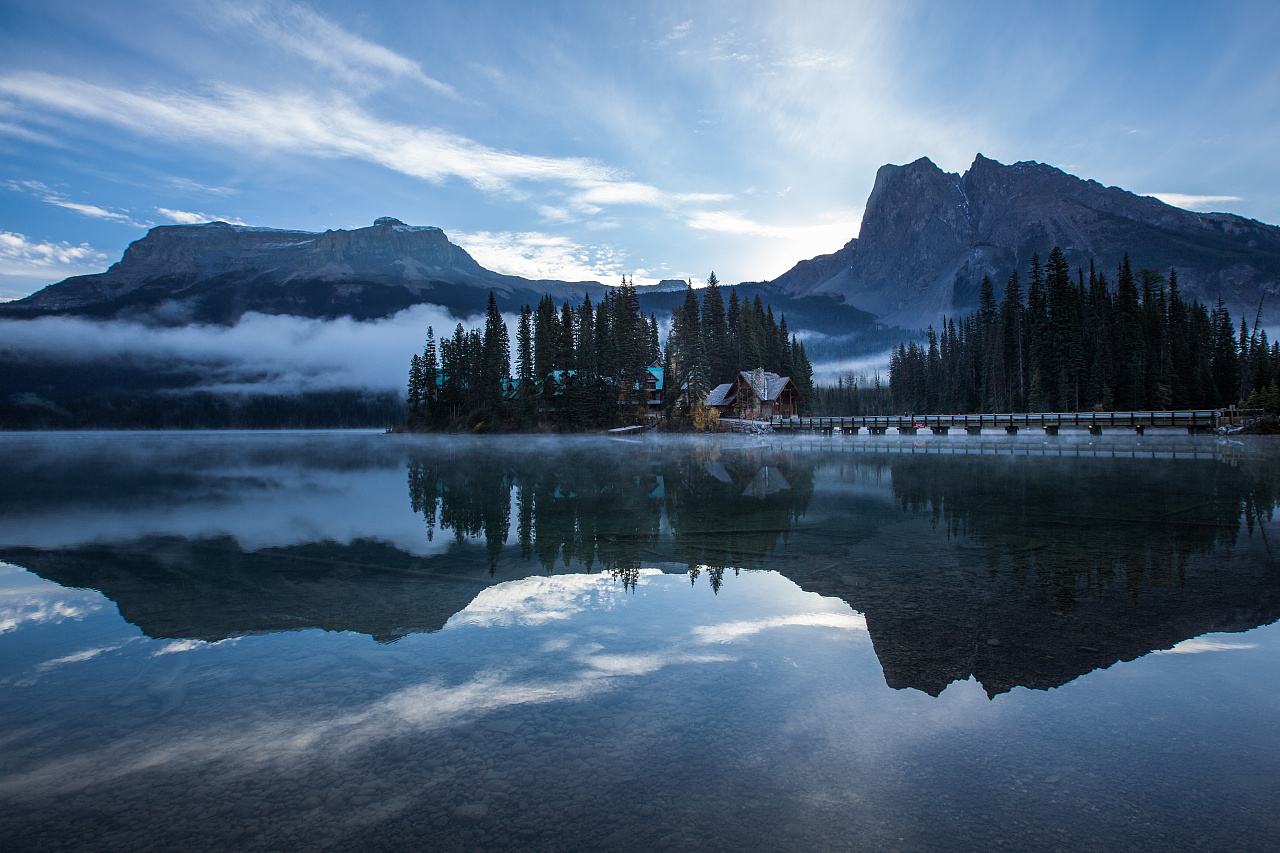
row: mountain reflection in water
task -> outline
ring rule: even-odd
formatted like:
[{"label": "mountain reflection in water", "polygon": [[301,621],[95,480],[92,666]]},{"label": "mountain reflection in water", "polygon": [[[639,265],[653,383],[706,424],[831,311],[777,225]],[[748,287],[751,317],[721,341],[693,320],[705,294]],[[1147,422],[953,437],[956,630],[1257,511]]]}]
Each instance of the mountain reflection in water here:
[{"label": "mountain reflection in water", "polygon": [[1280,580],[1266,536],[1277,499],[1277,454],[1213,441],[989,442],[662,440],[628,443],[588,439],[412,439],[378,436],[265,436],[14,438],[0,466],[0,558],[63,586],[97,589],[150,638],[214,642],[245,635],[311,628],[358,632],[387,643],[411,633],[438,630],[496,585],[536,575],[607,572],[627,591],[646,569],[680,572],[718,592],[742,571],[776,571],[803,590],[843,601],[865,624],[888,686],[939,695],[950,683],[976,678],[990,697],[1020,686],[1043,689],[1206,633],[1242,631],[1280,619]]}]

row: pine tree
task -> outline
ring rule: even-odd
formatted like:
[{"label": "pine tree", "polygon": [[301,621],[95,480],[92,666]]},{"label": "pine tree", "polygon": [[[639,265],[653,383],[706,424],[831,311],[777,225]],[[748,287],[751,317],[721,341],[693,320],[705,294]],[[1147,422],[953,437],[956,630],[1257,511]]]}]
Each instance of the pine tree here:
[{"label": "pine tree", "polygon": [[727,330],[731,338],[730,349],[731,356],[729,373],[731,379],[735,376],[737,371],[743,368],[741,309],[737,289],[730,290],[726,320]]},{"label": "pine tree", "polygon": [[661,360],[661,349],[659,329],[657,320],[655,315],[651,313],[649,319],[646,341],[646,354],[645,361],[647,366],[658,366]]},{"label": "pine tree", "polygon": [[1024,323],[1021,284],[1016,270],[1009,276],[1001,306],[1001,340],[1004,346],[1003,355],[1003,371],[1006,381],[1000,408],[1006,411],[1021,411],[1026,402],[1026,376]]},{"label": "pine tree", "polygon": [[564,371],[576,369],[576,348],[574,315],[572,309],[567,302],[562,305],[560,319],[558,326],[559,331],[556,346],[555,368]]},{"label": "pine tree", "polygon": [[535,381],[541,389],[547,383],[556,367],[557,349],[559,345],[559,322],[553,300],[548,294],[539,301],[534,318],[534,331],[533,336],[534,352],[533,357],[534,363]]},{"label": "pine tree", "polygon": [[436,344],[432,327],[428,326],[424,350],[421,361],[422,383],[422,403],[428,417],[433,414],[430,410],[433,403],[437,400],[439,391],[438,386],[439,378],[438,373],[439,369]]},{"label": "pine tree", "polygon": [[533,350],[532,309],[526,304],[521,310],[517,334],[517,353],[516,360],[520,399],[527,415],[533,404],[537,391],[534,380],[535,374]]},{"label": "pine tree", "polygon": [[709,373],[700,325],[700,312],[697,298],[692,287],[687,285],[683,305],[673,313],[672,329],[668,344],[675,372],[673,387],[685,395],[688,407],[692,408],[704,401],[709,388]]},{"label": "pine tree", "polygon": [[1116,362],[1116,405],[1123,409],[1132,409],[1140,407],[1143,395],[1142,381],[1143,373],[1143,339],[1139,299],[1128,254],[1126,252],[1117,273],[1117,287],[1115,299],[1114,347],[1113,352]]},{"label": "pine tree", "polygon": [[490,291],[488,301],[479,375],[479,395],[483,405],[489,408],[493,414],[502,402],[502,382],[509,375],[510,363],[510,346],[508,330],[498,308],[494,294]]},{"label": "pine tree", "polygon": [[588,293],[577,313],[575,320],[577,331],[576,363],[578,371],[592,384],[598,376],[597,350],[595,342],[595,322],[594,309]]},{"label": "pine tree", "polygon": [[1050,411],[1054,406],[1055,401],[1052,389],[1057,372],[1053,357],[1048,304],[1043,273],[1038,256],[1034,254],[1031,259],[1031,269],[1026,316],[1030,361],[1028,380],[1028,404],[1032,411]]},{"label": "pine tree", "polygon": [[421,397],[422,383],[422,369],[421,356],[416,353],[412,356],[408,378],[406,402],[411,422],[416,422],[421,415],[422,403]]},{"label": "pine tree", "polygon": [[1210,362],[1212,375],[1214,399],[1217,405],[1224,406],[1236,402],[1239,385],[1238,352],[1231,319],[1220,297],[1211,318],[1212,328],[1212,340]]},{"label": "pine tree", "polygon": [[726,323],[725,310],[717,277],[713,271],[709,276],[702,297],[700,325],[704,349],[707,355],[710,381],[717,384],[726,381],[733,374],[735,369],[728,344],[729,333]]}]

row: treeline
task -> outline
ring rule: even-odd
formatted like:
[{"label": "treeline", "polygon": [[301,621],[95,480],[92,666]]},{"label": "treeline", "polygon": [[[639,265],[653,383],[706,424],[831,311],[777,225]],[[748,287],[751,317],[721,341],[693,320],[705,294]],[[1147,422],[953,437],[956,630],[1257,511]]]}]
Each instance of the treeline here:
[{"label": "treeline", "polygon": [[893,411],[928,412],[1132,410],[1222,406],[1249,400],[1274,407],[1277,402],[1276,378],[1280,376],[1280,348],[1268,342],[1265,331],[1255,338],[1242,318],[1238,332],[1221,300],[1215,308],[1181,298],[1175,269],[1166,276],[1150,269],[1133,270],[1127,254],[1117,269],[1114,286],[1093,265],[1072,275],[1063,252],[1055,246],[1044,264],[1032,256],[1025,301],[1020,277],[1016,271],[1009,278],[1003,298],[997,303],[989,278],[982,281],[978,312],[960,320],[944,319],[940,333],[930,326],[925,343],[900,344],[891,356],[888,378]]},{"label": "treeline", "polygon": [[850,373],[837,376],[834,384],[816,386],[807,402],[808,412],[816,416],[847,416],[882,415],[892,413],[893,407],[890,386],[879,372],[871,374],[861,373]]},{"label": "treeline", "polygon": [[460,322],[450,338],[435,340],[433,328],[428,328],[424,351],[411,357],[407,396],[408,426],[413,429],[454,428],[531,428],[544,422],[566,428],[608,425],[645,407],[646,367],[659,363],[661,357],[657,318],[642,315],[634,286],[625,281],[621,287],[609,289],[599,307],[587,295],[577,308],[565,303],[558,308],[548,294],[535,307],[523,306],[518,320],[514,356],[515,376],[510,375],[513,355],[510,336],[491,292],[483,329],[466,330]]},{"label": "treeline", "polygon": [[686,288],[684,304],[673,311],[671,331],[666,352],[668,373],[674,380],[673,387],[689,389],[689,400],[703,401],[708,391],[719,384],[734,381],[739,371],[762,367],[767,371],[792,378],[802,398],[807,398],[813,393],[812,368],[803,343],[788,329],[785,316],[776,319],[771,305],[766,306],[759,294],[743,305],[736,290],[730,290],[726,307],[716,274],[711,272],[700,301],[692,287]]},{"label": "treeline", "polygon": [[[683,304],[673,311],[667,345],[662,347],[657,316],[642,314],[635,285],[624,277],[620,287],[609,288],[598,307],[587,295],[576,308],[566,302],[557,307],[551,295],[521,310],[513,354],[510,336],[491,292],[483,329],[466,330],[460,322],[449,337],[436,340],[433,328],[428,328],[425,348],[411,358],[407,394],[408,429],[532,429],[536,428],[585,429],[633,422],[656,410],[668,418],[688,417],[702,405],[711,386],[733,380],[738,371],[759,367],[793,377],[802,395],[812,390],[812,370],[802,343],[758,296],[743,305],[731,290],[727,307],[714,271],[701,295],[688,286]],[[662,406],[650,405],[661,391]]]}]

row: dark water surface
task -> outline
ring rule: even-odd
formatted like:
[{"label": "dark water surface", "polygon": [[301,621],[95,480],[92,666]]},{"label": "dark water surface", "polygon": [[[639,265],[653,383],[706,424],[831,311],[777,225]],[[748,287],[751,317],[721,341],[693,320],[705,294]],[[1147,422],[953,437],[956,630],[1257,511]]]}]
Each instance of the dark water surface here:
[{"label": "dark water surface", "polygon": [[1137,439],[962,437],[808,439],[434,439],[361,434],[221,434],[0,435],[0,844],[5,850],[404,849],[633,850],[1275,849],[1280,820],[1280,543],[1280,443],[1152,435]]}]

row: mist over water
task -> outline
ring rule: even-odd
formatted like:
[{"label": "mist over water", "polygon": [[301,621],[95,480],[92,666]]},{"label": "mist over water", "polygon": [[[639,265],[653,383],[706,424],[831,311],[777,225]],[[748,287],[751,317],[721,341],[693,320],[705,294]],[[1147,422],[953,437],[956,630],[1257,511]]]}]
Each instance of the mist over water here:
[{"label": "mist over water", "polygon": [[1280,576],[1275,557],[1280,455],[1270,444],[1151,434],[1144,437],[604,438],[394,436],[337,432],[0,435],[0,834],[29,849],[359,847],[363,849],[820,848],[841,837],[870,848],[1268,849],[1275,832],[1278,703]]}]

